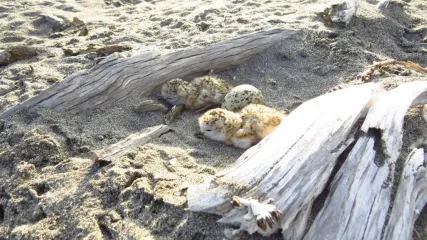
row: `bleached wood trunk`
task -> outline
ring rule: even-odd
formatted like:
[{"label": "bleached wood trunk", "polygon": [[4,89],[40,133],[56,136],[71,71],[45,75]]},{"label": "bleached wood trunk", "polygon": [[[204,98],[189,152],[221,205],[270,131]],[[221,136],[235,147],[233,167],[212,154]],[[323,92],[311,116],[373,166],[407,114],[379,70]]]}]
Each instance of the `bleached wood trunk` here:
[{"label": "bleached wood trunk", "polygon": [[426,101],[427,87],[427,82],[414,82],[404,84],[393,90],[381,93],[370,110],[361,129],[364,133],[358,140],[331,185],[331,190],[324,206],[316,218],[304,239],[381,239],[382,232],[391,202],[391,194],[393,182],[395,163],[399,156],[402,145],[403,129],[403,123],[406,112],[410,106],[421,104]]},{"label": "bleached wood trunk", "polygon": [[389,222],[386,229],[385,228],[384,240],[408,240],[412,239],[414,224],[420,212],[427,202],[427,170],[424,164],[425,164],[424,149],[414,149],[407,159],[405,169],[404,169],[394,202]]},{"label": "bleached wood trunk", "polygon": [[252,233],[257,231],[267,235],[274,231],[265,232],[258,227],[254,219],[247,221],[243,217],[246,213],[246,209],[232,209],[230,201],[232,195],[236,195],[246,198],[253,198],[262,201],[273,197],[275,206],[283,212],[280,223],[280,228],[293,239],[301,239],[313,201],[323,190],[339,155],[343,152],[352,141],[359,119],[365,116],[378,85],[370,83],[338,91],[321,96],[305,103],[292,112],[274,132],[258,144],[245,152],[237,161],[236,166],[221,174],[215,179],[200,185],[191,186],[188,190],[188,205],[191,211],[200,211],[219,214],[224,217],[219,221],[225,223],[239,224],[241,229]]},{"label": "bleached wood trunk", "polygon": [[[390,173],[389,169],[387,165],[377,166],[374,162],[376,153],[374,146],[376,137],[373,133],[359,138],[359,139],[335,178],[332,184],[329,195],[325,203],[323,208],[316,218],[304,239],[380,239],[381,231],[389,205],[389,199],[391,192],[391,186],[389,182],[383,189],[382,183],[385,183]],[[381,211],[376,211],[371,214],[371,209],[375,207]]]},{"label": "bleached wood trunk", "polygon": [[340,0],[338,1],[334,1],[331,6],[329,12],[329,16],[332,22],[347,25],[349,24],[353,17],[356,13],[358,6],[358,1],[360,0]]},{"label": "bleached wood trunk", "polygon": [[210,69],[221,70],[232,68],[240,64],[276,43],[293,35],[297,31],[291,30],[276,29],[237,37],[205,48],[184,50],[163,55],[154,51],[141,53],[137,55],[125,58],[118,58],[116,54],[112,54],[87,72],[73,74],[32,98],[0,114],[0,118],[4,118],[21,109],[38,106],[59,110],[66,110],[79,111],[106,105],[127,97],[150,94],[153,89],[171,79],[176,78],[183,78],[210,71]]},{"label": "bleached wood trunk", "polygon": [[[390,205],[394,171],[394,165],[399,156],[402,145],[403,125],[404,118],[409,107],[427,103],[427,82],[414,82],[403,84],[394,90],[379,92],[376,84],[366,84],[334,92],[308,101],[292,112],[284,122],[270,135],[258,144],[245,152],[237,161],[236,166],[201,185],[191,186],[188,191],[188,205],[191,211],[200,211],[218,214],[223,216],[218,222],[239,225],[240,230],[231,231],[231,237],[242,230],[252,233],[257,232],[267,236],[281,227],[284,239],[381,239]],[[338,157],[349,144],[355,132],[359,127],[362,131],[359,138],[332,182],[330,194],[307,234],[303,236],[313,201],[324,188]],[[425,186],[422,179],[411,193],[420,197],[408,208],[410,212],[405,215],[405,227],[415,222],[416,210],[420,211],[424,202]],[[253,198],[260,201],[247,203],[244,208],[233,208],[230,201],[233,194],[245,199]],[[283,213],[277,226],[262,230],[261,226],[265,226],[265,220],[274,215],[275,208]],[[360,126],[357,121],[366,116],[364,123]],[[271,203],[261,203],[270,198],[275,200]],[[253,214],[254,209],[265,212]],[[392,238],[398,238],[394,232]]]}]

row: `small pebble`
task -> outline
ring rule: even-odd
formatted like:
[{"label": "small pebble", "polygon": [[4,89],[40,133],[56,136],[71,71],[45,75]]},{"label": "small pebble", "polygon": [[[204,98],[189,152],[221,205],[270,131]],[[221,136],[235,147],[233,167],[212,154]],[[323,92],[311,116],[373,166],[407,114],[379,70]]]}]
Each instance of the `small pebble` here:
[{"label": "small pebble", "polygon": [[80,26],[85,24],[83,21],[76,17],[74,17],[72,22],[71,23],[75,26]]},{"label": "small pebble", "polygon": [[83,26],[79,33],[79,36],[87,36],[89,31],[87,27],[88,26]]}]

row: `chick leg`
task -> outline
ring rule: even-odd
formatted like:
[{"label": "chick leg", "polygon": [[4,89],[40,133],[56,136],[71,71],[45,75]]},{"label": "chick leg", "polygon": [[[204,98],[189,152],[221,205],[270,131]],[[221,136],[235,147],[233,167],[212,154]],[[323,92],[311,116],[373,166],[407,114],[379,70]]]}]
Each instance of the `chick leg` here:
[{"label": "chick leg", "polygon": [[179,114],[181,114],[184,109],[184,105],[174,105],[171,110],[164,116],[164,120],[166,124],[170,124]]},{"label": "chick leg", "polygon": [[199,113],[214,107],[214,105],[212,104],[208,104],[208,105],[203,107],[196,110],[194,111],[197,113]]}]

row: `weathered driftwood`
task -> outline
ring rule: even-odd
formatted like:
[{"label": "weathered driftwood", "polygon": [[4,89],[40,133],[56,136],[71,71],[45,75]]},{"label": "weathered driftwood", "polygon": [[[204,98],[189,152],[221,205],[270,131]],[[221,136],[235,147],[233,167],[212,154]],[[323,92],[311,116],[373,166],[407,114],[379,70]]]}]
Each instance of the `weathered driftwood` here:
[{"label": "weathered driftwood", "polygon": [[110,163],[115,159],[119,158],[119,157],[124,155],[136,147],[141,146],[153,139],[156,138],[169,131],[171,129],[166,125],[158,125],[144,130],[143,132],[136,134],[129,135],[128,137],[104,149],[98,150],[93,153],[92,159],[97,162]]},{"label": "weathered driftwood", "polygon": [[[331,187],[329,195],[325,203],[323,208],[316,218],[304,239],[380,239],[381,231],[390,203],[385,201],[390,195],[392,189],[389,183],[384,189],[382,185],[386,180],[389,174],[388,166],[378,166],[374,163],[376,152],[374,148],[375,140],[374,133],[361,137],[353,148],[334,180]],[[372,207],[381,208],[385,211],[376,212],[369,214]],[[373,232],[377,235],[368,234]],[[372,228],[377,229],[372,232]]]},{"label": "weathered driftwood", "polygon": [[241,225],[239,229],[251,233],[257,232],[267,235],[275,231],[275,227],[263,231],[257,224],[257,220],[260,216],[271,217],[273,212],[265,212],[261,215],[248,218],[246,209],[232,208],[230,201],[233,194],[246,199],[253,198],[262,202],[270,198],[274,199],[272,204],[283,213],[278,224],[285,234],[294,239],[301,238],[314,200],[323,190],[339,155],[345,150],[353,139],[358,120],[366,115],[371,100],[379,85],[370,83],[330,93],[311,100],[303,104],[291,113],[275,131],[258,144],[246,151],[237,161],[236,166],[204,184],[192,186],[188,189],[188,205],[191,211],[201,211],[223,215],[219,222]]},{"label": "weathered driftwood", "polygon": [[420,212],[427,202],[427,170],[424,164],[424,149],[414,149],[407,159],[407,163],[402,176],[401,179],[394,202],[389,222],[385,231],[384,238],[382,239],[391,240],[408,240],[412,239],[412,236],[414,224]]},{"label": "weathered driftwood", "polygon": [[393,90],[381,93],[370,110],[362,127],[364,134],[360,137],[332,182],[330,192],[324,206],[316,218],[304,239],[380,239],[391,202],[391,195],[394,171],[394,165],[399,156],[402,145],[403,123],[406,112],[410,106],[420,104],[427,100],[426,96],[427,90],[427,82],[415,82],[404,84]]},{"label": "weathered driftwood", "polygon": [[71,110],[78,111],[111,103],[124,98],[139,95],[147,95],[156,87],[173,78],[181,78],[209,71],[211,69],[221,70],[235,67],[279,41],[289,37],[297,31],[291,30],[275,29],[237,37],[205,48],[185,50],[162,55],[154,51],[142,53],[131,57],[123,58],[117,58],[117,54],[111,55],[87,72],[72,74],[63,81],[56,84],[34,97],[0,114],[1,119],[18,110],[34,106],[40,106],[60,110]]},{"label": "weathered driftwood", "polygon": [[357,10],[358,2],[358,0],[338,0],[340,1],[335,1],[331,3],[330,7],[326,8],[324,13],[324,17],[328,25],[335,23],[339,24],[348,25],[355,14]]},{"label": "weathered driftwood", "polygon": [[377,3],[376,7],[379,9],[383,9],[387,8],[389,4],[391,1],[392,0],[381,0],[381,1]]},{"label": "weathered driftwood", "polygon": [[381,93],[378,97],[374,106],[370,110],[364,123],[363,124],[361,129],[366,133],[371,129],[379,129],[382,131],[381,138],[384,146],[383,147],[384,153],[392,160],[392,164],[398,158],[402,144],[403,126],[403,121],[409,107],[427,103],[427,82],[423,81],[418,81],[416,82],[406,83],[390,91]]}]

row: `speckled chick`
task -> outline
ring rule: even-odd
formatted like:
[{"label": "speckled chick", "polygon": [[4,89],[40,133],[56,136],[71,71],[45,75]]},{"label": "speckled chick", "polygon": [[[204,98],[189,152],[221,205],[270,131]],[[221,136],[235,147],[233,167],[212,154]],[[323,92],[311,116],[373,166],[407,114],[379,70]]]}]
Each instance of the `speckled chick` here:
[{"label": "speckled chick", "polygon": [[242,120],[239,114],[223,109],[219,108],[215,108],[208,111],[201,116],[198,121],[201,133],[207,137],[213,140],[220,141],[230,145],[232,144],[232,138],[235,133],[241,128],[242,124]]},{"label": "speckled chick", "polygon": [[173,105],[183,105],[187,108],[193,109],[192,107],[195,100],[198,94],[198,89],[190,83],[178,78],[177,79],[173,79],[163,85],[161,89],[161,94],[164,99]]},{"label": "speckled chick", "polygon": [[257,143],[277,128],[285,117],[285,114],[275,109],[259,104],[250,104],[242,109],[240,113],[241,117],[243,121],[243,125],[241,129],[234,135],[232,141],[234,145],[243,148],[247,148],[251,146],[250,143],[253,144]]},{"label": "speckled chick", "polygon": [[198,89],[198,94],[196,98],[193,103],[193,109],[198,109],[210,106],[220,106],[228,92],[233,88],[229,83],[224,80],[211,76],[206,76],[202,77],[196,78],[190,83]]},{"label": "speckled chick", "polygon": [[240,85],[233,88],[225,97],[221,107],[228,110],[233,111],[238,111],[242,109],[246,106],[250,104],[263,104],[264,102],[264,98],[260,90],[255,87],[251,85],[243,84],[245,85]]}]

